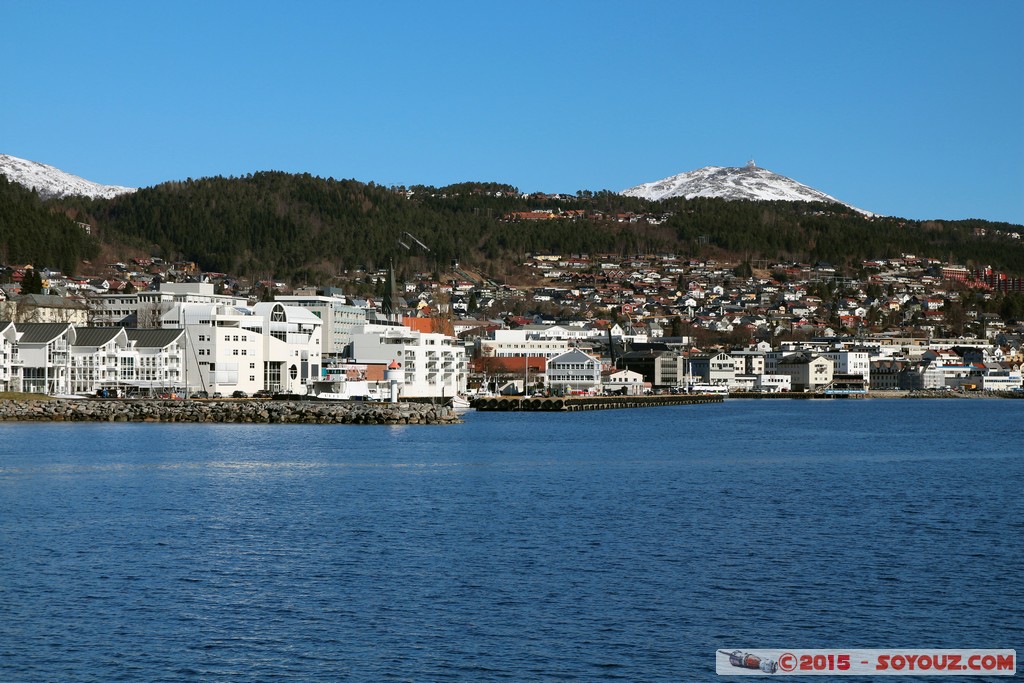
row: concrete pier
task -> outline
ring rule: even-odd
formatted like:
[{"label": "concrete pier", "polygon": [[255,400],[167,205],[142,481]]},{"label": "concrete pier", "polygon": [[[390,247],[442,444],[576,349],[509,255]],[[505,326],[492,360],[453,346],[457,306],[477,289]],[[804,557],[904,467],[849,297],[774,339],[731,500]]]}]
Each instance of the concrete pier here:
[{"label": "concrete pier", "polygon": [[482,397],[474,400],[472,404],[477,411],[533,411],[572,412],[588,410],[599,410],[713,403],[723,403],[723,397],[719,395],[655,395],[653,396],[611,396],[531,397]]}]

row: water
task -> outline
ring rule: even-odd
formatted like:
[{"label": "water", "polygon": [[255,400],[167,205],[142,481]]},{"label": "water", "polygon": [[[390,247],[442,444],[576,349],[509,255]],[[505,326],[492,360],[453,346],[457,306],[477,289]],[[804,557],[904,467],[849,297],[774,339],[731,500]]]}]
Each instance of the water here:
[{"label": "water", "polygon": [[464,426],[408,427],[0,423],[0,681],[381,681],[712,680],[715,648],[1019,647],[1023,640],[1024,453],[1020,430],[1024,401],[941,400],[765,401],[576,414],[469,414]]}]

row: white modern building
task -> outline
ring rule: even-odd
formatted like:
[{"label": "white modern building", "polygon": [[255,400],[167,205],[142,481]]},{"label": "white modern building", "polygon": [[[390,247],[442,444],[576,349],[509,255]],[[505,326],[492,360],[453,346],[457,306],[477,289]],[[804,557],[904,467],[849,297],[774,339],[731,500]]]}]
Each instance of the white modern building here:
[{"label": "white modern building", "polygon": [[182,328],[185,332],[185,377],[190,391],[200,390],[227,396],[237,392],[248,394],[264,389],[278,393],[306,394],[313,382],[319,379],[321,365],[322,320],[308,310],[271,301],[247,307],[201,304],[178,304],[161,318],[162,328]]},{"label": "white modern building", "polygon": [[863,377],[866,386],[870,384],[870,356],[868,352],[864,351],[840,350],[820,351],[820,355],[832,361],[835,374],[846,375],[857,375]]},{"label": "white modern building", "polygon": [[133,385],[151,395],[163,393],[174,393],[185,388],[184,374],[185,342],[185,329],[146,329],[130,328],[125,330],[136,356],[136,376],[133,381]]},{"label": "white modern building", "polygon": [[458,339],[440,333],[415,331],[407,327],[399,325],[368,324],[352,337],[352,356],[356,363],[383,363],[387,365],[397,361],[404,372],[404,381],[401,386],[401,398],[415,398],[452,397],[466,392],[468,367],[465,351]]},{"label": "white modern building", "polygon": [[275,301],[288,306],[296,306],[307,309],[323,321],[321,347],[325,356],[340,358],[344,356],[352,340],[353,335],[361,330],[362,326],[367,323],[366,309],[347,304],[344,298],[332,296],[277,295]]}]

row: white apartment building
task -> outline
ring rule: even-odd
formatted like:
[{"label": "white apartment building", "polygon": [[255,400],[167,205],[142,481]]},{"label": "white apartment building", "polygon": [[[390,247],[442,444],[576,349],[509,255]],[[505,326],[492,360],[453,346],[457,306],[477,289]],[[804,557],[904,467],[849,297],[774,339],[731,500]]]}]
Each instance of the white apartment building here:
[{"label": "white apartment building", "polygon": [[148,329],[128,328],[126,333],[136,355],[135,367],[136,375],[132,383],[136,387],[150,394],[183,391],[185,387],[183,373],[185,353],[185,329]]},{"label": "white apartment building", "polygon": [[412,398],[451,397],[466,392],[468,367],[465,350],[458,339],[440,333],[415,331],[407,327],[399,325],[367,324],[352,337],[352,355],[356,363],[379,363],[390,364],[393,360],[400,364],[404,372],[404,382],[401,386],[401,398]]},{"label": "white apartment building", "polygon": [[477,342],[478,355],[485,357],[544,357],[549,359],[569,351],[569,342],[563,339],[538,338],[528,331],[523,329],[514,330],[495,330],[490,339],[482,339]]},{"label": "white apartment building", "polygon": [[13,391],[14,383],[13,367],[17,348],[16,344],[17,336],[17,331],[14,324],[9,321],[0,321],[0,391]]},{"label": "white apartment building", "polygon": [[271,301],[247,307],[200,304],[178,304],[161,318],[163,328],[182,328],[185,332],[186,359],[184,379],[190,391],[202,390],[227,396],[237,391],[249,394],[262,389],[282,393],[305,394],[320,375],[321,358],[322,321],[308,310]]},{"label": "white apartment building", "polygon": [[124,328],[109,327],[105,328],[79,327],[75,331],[75,340],[71,347],[70,392],[91,394],[100,389],[117,389],[131,385],[135,378],[136,356]]},{"label": "white apartment building", "polygon": [[832,361],[834,368],[834,374],[849,375],[857,375],[863,377],[866,385],[870,384],[870,356],[868,352],[864,351],[838,350],[822,351],[820,355]]},{"label": "white apartment building", "polygon": [[70,323],[23,323],[16,325],[17,337],[17,352],[12,364],[12,390],[32,393],[55,394],[68,393],[70,389],[71,366],[70,357],[76,334],[74,326]]}]

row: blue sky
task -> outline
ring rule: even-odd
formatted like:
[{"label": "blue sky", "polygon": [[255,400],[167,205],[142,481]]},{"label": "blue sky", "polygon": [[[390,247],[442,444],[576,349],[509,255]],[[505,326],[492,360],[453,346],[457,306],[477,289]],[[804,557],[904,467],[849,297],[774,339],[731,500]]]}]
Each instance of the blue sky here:
[{"label": "blue sky", "polygon": [[739,166],[750,160],[867,210],[912,218],[980,218],[1024,223],[1024,1],[722,1],[403,2],[275,2],[208,0],[197,2],[39,2],[0,0],[0,152],[47,163],[97,182],[143,187],[168,180],[280,170],[385,184],[444,184],[469,180],[508,182],[525,191],[617,190],[708,165]]}]

